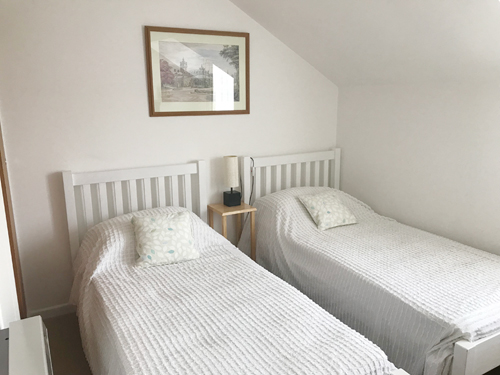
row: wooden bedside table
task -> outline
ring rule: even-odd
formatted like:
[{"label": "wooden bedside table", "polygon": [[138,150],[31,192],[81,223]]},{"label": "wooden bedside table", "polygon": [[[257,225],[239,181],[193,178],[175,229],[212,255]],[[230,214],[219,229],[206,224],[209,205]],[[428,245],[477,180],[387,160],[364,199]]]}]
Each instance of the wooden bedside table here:
[{"label": "wooden bedside table", "polygon": [[237,215],[237,228],[238,240],[241,235],[241,225],[242,223],[241,218],[242,214],[246,213],[250,213],[250,217],[251,223],[250,222],[251,232],[251,259],[255,261],[256,259],[256,245],[255,222],[255,213],[257,209],[254,207],[245,203],[240,204],[242,205],[237,206],[229,207],[222,204],[210,204],[207,206],[208,210],[209,222],[210,227],[213,228],[214,227],[213,220],[213,213],[215,212],[221,215],[222,223],[222,235],[227,239],[227,216]]}]

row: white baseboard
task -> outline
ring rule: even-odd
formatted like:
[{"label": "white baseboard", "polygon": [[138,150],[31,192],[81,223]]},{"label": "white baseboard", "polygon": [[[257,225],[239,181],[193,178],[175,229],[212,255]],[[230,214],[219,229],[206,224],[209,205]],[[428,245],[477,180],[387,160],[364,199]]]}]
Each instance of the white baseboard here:
[{"label": "white baseboard", "polygon": [[29,311],[28,314],[29,317],[40,315],[43,319],[47,319],[67,314],[72,313],[76,311],[76,306],[66,303],[68,304],[64,304],[42,309]]}]

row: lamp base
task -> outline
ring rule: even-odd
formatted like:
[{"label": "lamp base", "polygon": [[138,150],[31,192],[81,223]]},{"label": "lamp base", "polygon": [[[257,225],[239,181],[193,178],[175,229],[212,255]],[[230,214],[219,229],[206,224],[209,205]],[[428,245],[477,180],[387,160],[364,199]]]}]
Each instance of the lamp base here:
[{"label": "lamp base", "polygon": [[223,201],[224,205],[230,207],[237,206],[241,204],[241,193],[238,191],[233,191],[235,190],[231,191],[227,191],[223,193]]}]

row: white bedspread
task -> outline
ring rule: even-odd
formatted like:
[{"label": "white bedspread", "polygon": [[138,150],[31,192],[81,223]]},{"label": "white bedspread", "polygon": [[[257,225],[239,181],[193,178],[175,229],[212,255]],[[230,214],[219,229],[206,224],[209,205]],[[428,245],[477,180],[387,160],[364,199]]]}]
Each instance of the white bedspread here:
[{"label": "white bedspread", "polygon": [[[251,261],[238,250],[191,213],[195,245],[202,252],[199,259],[177,264],[145,268],[133,267],[135,259],[133,231],[129,214],[100,224],[87,233],[75,262],[76,275],[71,299],[78,304],[78,312],[84,348],[94,375],[207,374],[385,374],[395,369],[381,350],[361,335],[344,325],[301,293]],[[137,212],[140,216],[170,212],[180,209],[166,208]]]},{"label": "white bedspread", "polygon": [[[414,375],[449,374],[454,343],[460,339],[475,340],[500,331],[500,257],[402,224],[374,213],[370,208],[345,193],[338,191],[338,197],[355,215],[359,224],[334,228],[322,232],[317,229],[306,210],[295,196],[318,193],[329,188],[293,188],[266,196],[256,201],[257,259],[264,267],[299,289],[338,318],[380,346],[397,367],[401,367]],[[245,227],[239,247],[248,252],[249,242],[249,228]]]}]

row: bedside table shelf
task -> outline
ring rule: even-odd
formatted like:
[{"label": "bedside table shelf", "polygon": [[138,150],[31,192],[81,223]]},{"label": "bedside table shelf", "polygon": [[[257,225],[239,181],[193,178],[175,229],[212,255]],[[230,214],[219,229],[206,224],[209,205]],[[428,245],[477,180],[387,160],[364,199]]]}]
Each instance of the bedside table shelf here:
[{"label": "bedside table shelf", "polygon": [[222,235],[227,239],[227,216],[236,215],[237,222],[236,231],[237,229],[238,239],[241,235],[242,227],[242,222],[241,218],[242,214],[246,213],[250,213],[251,227],[251,259],[255,261],[256,259],[256,246],[255,223],[255,213],[257,209],[254,207],[245,203],[238,206],[229,207],[222,204],[211,204],[207,205],[208,211],[209,224],[211,228],[214,228],[213,217],[214,212],[220,215],[222,220]]}]

